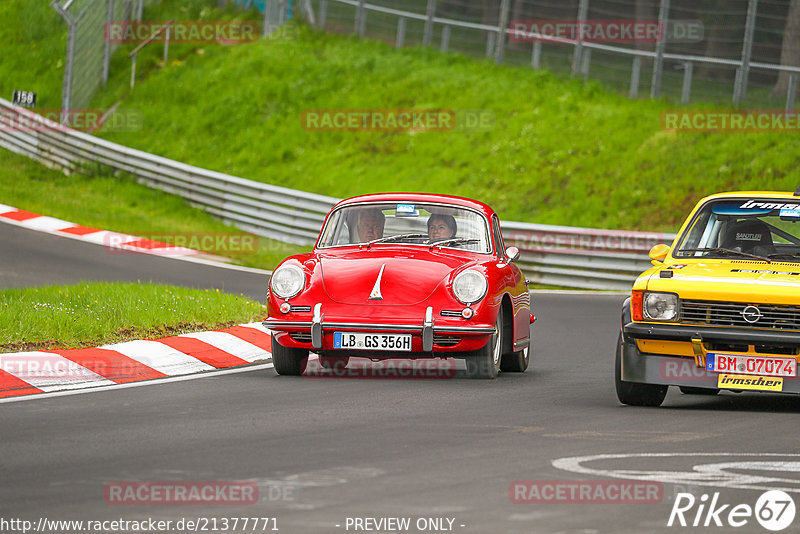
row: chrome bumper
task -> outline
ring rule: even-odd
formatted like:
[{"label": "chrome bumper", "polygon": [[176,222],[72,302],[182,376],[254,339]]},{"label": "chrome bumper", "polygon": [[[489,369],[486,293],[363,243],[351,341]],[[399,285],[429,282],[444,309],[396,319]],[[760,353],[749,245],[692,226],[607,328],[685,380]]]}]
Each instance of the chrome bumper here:
[{"label": "chrome bumper", "polygon": [[324,330],[353,331],[396,331],[416,333],[422,333],[423,351],[428,352],[432,351],[434,334],[447,333],[460,334],[489,335],[497,332],[494,326],[483,325],[467,326],[436,326],[433,316],[433,307],[427,307],[422,325],[386,323],[328,322],[324,321],[320,302],[314,306],[312,321],[288,321],[268,320],[261,323],[266,328],[276,330],[310,330],[313,349],[321,349]]}]

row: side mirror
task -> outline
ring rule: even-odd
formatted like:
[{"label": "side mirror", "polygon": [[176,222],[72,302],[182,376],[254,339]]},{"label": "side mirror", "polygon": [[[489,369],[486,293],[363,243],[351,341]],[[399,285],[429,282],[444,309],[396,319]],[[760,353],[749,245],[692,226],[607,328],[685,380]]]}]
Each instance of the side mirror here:
[{"label": "side mirror", "polygon": [[513,246],[506,248],[505,254],[509,259],[509,263],[512,263],[516,261],[520,256],[520,252],[518,248]]},{"label": "side mirror", "polygon": [[654,265],[664,261],[668,254],[670,250],[670,246],[663,244],[657,244],[650,249],[649,254],[651,261]]}]

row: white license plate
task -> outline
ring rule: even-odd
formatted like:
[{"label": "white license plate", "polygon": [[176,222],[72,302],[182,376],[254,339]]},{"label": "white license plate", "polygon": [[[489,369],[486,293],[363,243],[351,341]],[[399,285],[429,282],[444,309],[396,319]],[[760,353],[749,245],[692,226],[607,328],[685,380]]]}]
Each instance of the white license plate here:
[{"label": "white license plate", "polygon": [[412,336],[409,334],[384,334],[368,333],[346,332],[334,332],[334,349],[341,349],[363,350],[384,351],[401,351],[410,352],[412,344]]},{"label": "white license plate", "polygon": [[797,376],[797,361],[793,358],[787,358],[720,354],[716,353],[708,353],[706,357],[706,370],[712,372],[770,376],[793,377]]}]

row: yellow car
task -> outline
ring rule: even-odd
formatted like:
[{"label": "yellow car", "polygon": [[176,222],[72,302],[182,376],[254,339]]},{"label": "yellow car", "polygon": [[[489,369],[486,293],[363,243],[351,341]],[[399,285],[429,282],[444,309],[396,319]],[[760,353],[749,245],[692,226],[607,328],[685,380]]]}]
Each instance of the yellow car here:
[{"label": "yellow car", "polygon": [[800,393],[797,362],[800,351],[800,192],[793,193],[765,192],[737,192],[717,194],[702,199],[687,218],[672,245],[656,245],[650,252],[653,267],[641,274],[633,285],[631,296],[624,303],[616,357],[615,381],[618,400],[624,404],[642,406],[661,406],[670,385],[676,385],[686,394],[717,394],[720,390]]}]

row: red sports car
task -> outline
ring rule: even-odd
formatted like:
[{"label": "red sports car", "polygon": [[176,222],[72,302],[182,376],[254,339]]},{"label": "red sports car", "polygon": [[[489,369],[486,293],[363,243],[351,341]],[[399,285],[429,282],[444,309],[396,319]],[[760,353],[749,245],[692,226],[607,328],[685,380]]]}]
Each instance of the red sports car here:
[{"label": "red sports car", "polygon": [[299,375],[305,371],[310,351],[317,352],[323,366],[346,365],[350,357],[385,358],[465,358],[468,377],[495,378],[499,371],[524,372],[529,365],[530,325],[534,319],[530,312],[530,297],[525,278],[514,262],[520,254],[515,247],[504,248],[498,217],[489,206],[476,201],[445,195],[396,193],[359,196],[338,202],[327,216],[313,252],[289,257],[274,270],[267,292],[269,318],[262,324],[273,331],[272,354],[275,370],[281,375]]}]

